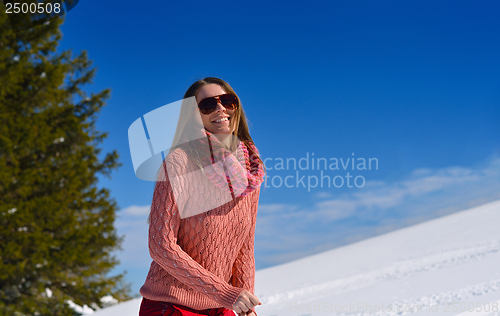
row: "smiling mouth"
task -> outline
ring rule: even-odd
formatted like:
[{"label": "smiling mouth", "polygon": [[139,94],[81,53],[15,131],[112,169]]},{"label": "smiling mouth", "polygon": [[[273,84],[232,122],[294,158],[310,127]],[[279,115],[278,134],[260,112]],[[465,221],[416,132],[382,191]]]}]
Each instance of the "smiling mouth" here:
[{"label": "smiling mouth", "polygon": [[219,123],[227,121],[229,121],[229,118],[227,117],[213,121],[211,122],[214,123]]}]

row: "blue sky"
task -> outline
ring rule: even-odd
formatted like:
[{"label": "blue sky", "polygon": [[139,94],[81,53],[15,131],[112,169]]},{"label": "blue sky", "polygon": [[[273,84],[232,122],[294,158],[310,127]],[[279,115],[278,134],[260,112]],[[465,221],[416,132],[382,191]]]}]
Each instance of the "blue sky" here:
[{"label": "blue sky", "polygon": [[266,167],[274,169],[277,159],[312,157],[330,159],[377,158],[379,168],[370,170],[322,170],[329,177],[361,176],[366,181],[363,187],[277,187],[279,180],[289,176],[320,177],[321,170],[268,170],[268,188],[261,188],[256,236],[256,268],[260,269],[295,259],[500,198],[500,76],[500,4],[495,1],[392,1],[244,2],[166,2],[140,3],[133,1],[82,1],[66,15],[60,49],[87,50],[97,69],[96,77],[86,90],[96,92],[111,87],[111,97],[98,117],[97,130],[110,132],[102,147],[105,153],[117,149],[123,166],[108,179],[102,178],[100,185],[108,187],[121,209],[117,223],[118,232],[125,235],[124,250],[116,255],[122,262],[116,271],[126,270],[135,295],[146,276],[150,262],[145,238],[147,233],[146,214],[152,198],[154,183],[135,178],[128,146],[128,128],[139,117],[157,108],[180,99],[191,83],[206,76],[219,77],[228,81],[240,97],[250,123],[250,130],[263,158],[269,158]]}]

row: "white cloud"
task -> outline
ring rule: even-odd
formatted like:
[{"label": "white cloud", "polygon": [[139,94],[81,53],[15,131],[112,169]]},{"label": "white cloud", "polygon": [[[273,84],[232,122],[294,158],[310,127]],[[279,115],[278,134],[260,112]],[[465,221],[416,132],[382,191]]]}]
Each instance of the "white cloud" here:
[{"label": "white cloud", "polygon": [[318,192],[320,193],[316,193],[315,196],[317,199],[332,198],[333,196],[333,194],[328,192]]},{"label": "white cloud", "polygon": [[123,209],[119,214],[133,216],[138,216],[143,217],[144,215],[148,216],[150,210],[150,206],[149,205],[145,206],[141,206],[133,205]]}]

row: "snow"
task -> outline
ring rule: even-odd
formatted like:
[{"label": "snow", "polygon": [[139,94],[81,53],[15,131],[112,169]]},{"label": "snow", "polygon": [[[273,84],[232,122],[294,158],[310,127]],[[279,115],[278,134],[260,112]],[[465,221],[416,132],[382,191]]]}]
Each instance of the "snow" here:
[{"label": "snow", "polygon": [[83,306],[83,307],[76,304],[72,301],[71,300],[67,300],[66,303],[75,311],[82,314],[93,314],[94,312],[94,310],[86,305]]},{"label": "snow", "polygon": [[118,303],[118,300],[111,296],[112,295],[108,295],[106,296],[105,296],[100,299],[102,303],[106,304],[107,305],[114,305]]},{"label": "snow", "polygon": [[[426,222],[291,262],[256,271],[256,295],[263,304],[255,308],[259,316],[371,315],[427,315],[500,316],[500,204],[500,200]],[[107,316],[116,315],[127,316],[138,315],[141,297],[95,312],[94,316]]]}]

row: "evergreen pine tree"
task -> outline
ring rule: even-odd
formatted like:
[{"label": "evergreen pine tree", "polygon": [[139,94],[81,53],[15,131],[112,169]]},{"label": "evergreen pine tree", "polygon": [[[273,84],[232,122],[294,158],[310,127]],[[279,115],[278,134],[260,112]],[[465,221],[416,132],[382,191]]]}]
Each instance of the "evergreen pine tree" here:
[{"label": "evergreen pine tree", "polygon": [[83,92],[82,86],[90,82],[95,73],[85,51],[76,56],[70,51],[56,52],[57,43],[61,38],[60,26],[62,17],[40,26],[16,33],[11,32],[4,5],[0,5],[0,125],[0,315],[79,315],[67,304],[68,299],[81,306],[85,304],[92,308],[102,307],[101,298],[109,294],[119,300],[129,299],[129,286],[123,282],[124,275],[107,276],[111,269],[118,263],[112,252],[118,249],[121,241],[113,225],[117,206],[107,189],[98,189],[98,173],[107,176],[120,165],[116,151],[107,154],[100,160],[98,156],[101,150],[98,146],[108,135],[95,130],[96,116],[110,94],[108,89],[96,94]]}]

